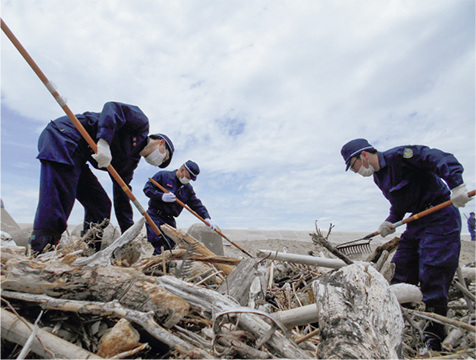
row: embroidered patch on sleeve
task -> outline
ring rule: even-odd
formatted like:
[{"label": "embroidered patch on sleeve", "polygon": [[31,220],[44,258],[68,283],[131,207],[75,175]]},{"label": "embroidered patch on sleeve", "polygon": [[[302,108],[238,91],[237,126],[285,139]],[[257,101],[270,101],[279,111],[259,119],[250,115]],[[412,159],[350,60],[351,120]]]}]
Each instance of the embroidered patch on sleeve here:
[{"label": "embroidered patch on sleeve", "polygon": [[404,158],[408,159],[413,157],[413,153],[412,149],[408,148],[405,148],[403,152],[403,158]]}]

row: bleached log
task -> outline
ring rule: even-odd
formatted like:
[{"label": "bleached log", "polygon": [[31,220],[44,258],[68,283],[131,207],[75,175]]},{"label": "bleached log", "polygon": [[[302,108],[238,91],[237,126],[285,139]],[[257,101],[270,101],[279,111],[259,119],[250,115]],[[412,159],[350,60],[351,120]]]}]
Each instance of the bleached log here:
[{"label": "bleached log", "polygon": [[[165,288],[172,293],[186,300],[191,304],[200,308],[206,314],[218,313],[239,307],[238,303],[226,296],[222,295],[215,291],[210,290],[193,286],[193,285],[176,278],[169,276],[163,276],[157,279],[157,283]],[[294,342],[276,330],[264,344],[268,350],[277,356],[288,358],[298,358],[300,359],[311,358],[311,355],[298,347]],[[257,315],[244,313],[240,315],[239,326],[242,329],[249,332],[259,339],[270,329],[270,325],[261,317]],[[256,310],[248,308],[252,311]]]},{"label": "bleached log", "polygon": [[476,280],[476,268],[472,267],[462,267],[461,270],[464,277],[464,278],[469,280],[474,281]]},{"label": "bleached log", "polygon": [[316,303],[288,310],[280,311],[269,314],[274,318],[281,322],[285,326],[288,328],[292,328],[296,326],[305,325],[312,323],[318,322],[319,318],[318,309]]},{"label": "bleached log", "polygon": [[[182,240],[189,244],[197,243],[198,244],[197,248],[197,252],[202,255],[206,256],[210,256],[215,257],[213,256],[217,256],[203,244],[199,242],[194,238],[190,235],[184,233],[178,229],[174,228],[167,224],[161,225],[161,230],[176,243],[178,243]],[[233,270],[233,267],[225,264],[217,264],[217,267],[221,269],[226,275],[230,275]]]},{"label": "bleached log", "polygon": [[389,288],[388,281],[368,263],[355,263],[323,276],[319,281],[312,282],[319,314],[320,342],[318,348],[318,358],[374,358],[389,359],[402,358],[402,339],[404,327],[403,317],[397,300]]},{"label": "bleached log", "polygon": [[423,297],[421,290],[416,286],[411,284],[401,283],[399,284],[390,285],[390,289],[397,299],[400,304],[412,302],[421,302]]},{"label": "bleached log", "polygon": [[285,253],[268,250],[258,250],[257,257],[262,258],[267,258],[270,260],[275,260],[284,261],[301,264],[325,267],[329,268],[338,269],[346,265],[344,261],[337,259],[332,259],[324,258],[302,255]]},{"label": "bleached log", "polygon": [[174,326],[189,310],[189,306],[186,301],[173,295],[155,283],[153,278],[147,276],[136,269],[110,266],[93,266],[89,267],[73,266],[58,261],[50,261],[45,263],[32,260],[10,260],[7,264],[6,276],[1,285],[1,289],[38,294],[44,294],[65,299],[84,300],[106,302],[117,300],[123,305],[139,311],[153,311],[157,320],[166,327]]},{"label": "bleached log", "polygon": [[[36,336],[31,343],[31,351],[44,358],[79,359],[102,359],[102,357],[96,355],[43,330],[40,327]],[[23,346],[29,337],[34,327],[35,326],[24,319],[20,321],[17,316],[2,308],[1,311],[1,337],[6,340]],[[42,341],[39,343],[38,337]]]},{"label": "bleached log", "polygon": [[226,279],[216,291],[221,294],[226,294],[230,296],[239,302],[243,306],[248,303],[248,296],[251,283],[254,278],[257,265],[255,260],[250,258],[244,258],[240,263]]},{"label": "bleached log", "polygon": [[85,258],[79,258],[75,261],[74,261],[73,265],[91,266],[98,265],[102,265],[104,266],[111,265],[111,260],[114,250],[135,239],[140,233],[145,223],[145,218],[141,217],[140,219],[110,245],[105,249],[100,251],[89,257]]},{"label": "bleached log", "polygon": [[82,301],[58,299],[45,295],[36,295],[24,293],[7,291],[3,291],[2,296],[23,301],[33,302],[40,304],[42,308],[62,311],[66,311],[104,316],[108,316],[112,315],[117,317],[126,319],[139,325],[152,336],[169,346],[172,350],[176,350],[182,354],[191,358],[211,358],[212,356],[208,353],[189,344],[160,326],[155,320],[153,315],[149,312],[144,312],[133,310],[123,306],[117,301],[113,301],[105,303],[89,301]]}]

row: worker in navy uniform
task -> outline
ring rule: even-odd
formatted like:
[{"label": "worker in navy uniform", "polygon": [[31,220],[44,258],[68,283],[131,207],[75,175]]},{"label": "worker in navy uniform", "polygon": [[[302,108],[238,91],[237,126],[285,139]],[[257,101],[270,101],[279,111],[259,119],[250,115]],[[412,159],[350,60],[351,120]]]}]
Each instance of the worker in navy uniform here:
[{"label": "worker in navy uniform", "polygon": [[[165,193],[149,180],[144,187],[144,192],[146,196],[150,198],[147,212],[160,229],[161,224],[168,224],[176,229],[176,223],[175,218],[179,216],[184,208],[175,200],[178,199],[188,206],[204,219],[208,222],[210,228],[215,230],[216,228],[206,208],[196,194],[192,186],[189,182],[191,180],[195,181],[200,172],[198,164],[190,160],[182,165],[179,169],[172,171],[160,171],[151,178],[165,188],[170,192]],[[176,243],[168,237],[160,230],[161,234],[157,235],[148,224],[146,224],[148,240],[154,247],[154,255],[161,254],[161,247],[163,246],[164,250],[173,249]]]},{"label": "worker in navy uniform", "polygon": [[[29,242],[34,251],[41,252],[48,244],[57,245],[67,226],[67,221],[76,199],[84,206],[85,212],[83,233],[93,224],[102,222],[106,219],[110,219],[111,211],[111,200],[89,167],[88,162],[96,169],[105,170],[111,164],[129,187],[134,173],[142,155],[152,165],[164,168],[170,163],[175,149],[171,141],[165,134],[149,135],[149,121],[146,115],[136,106],[115,102],[107,102],[100,113],[88,112],[76,116],[97,145],[98,153],[94,153],[70,119],[66,116],[50,122],[42,132],[39,138],[38,145],[41,168],[39,201],[34,222],[34,229]],[[133,223],[133,212],[129,197],[113,179],[113,192],[115,213],[122,232],[129,228]],[[100,241],[94,245],[96,250],[100,250]]]},{"label": "worker in navy uniform", "polygon": [[[392,261],[397,267],[391,284],[406,283],[420,285],[427,311],[446,316],[449,288],[459,263],[461,223],[461,218],[458,207],[464,207],[467,202],[471,200],[463,180],[463,167],[453,155],[437,149],[432,149],[426,146],[400,146],[380,153],[364,139],[355,139],[344,145],[341,152],[346,164],[346,171],[350,168],[355,172],[365,177],[373,176],[374,181],[391,204],[390,214],[377,230],[384,237],[396,231],[388,226],[403,219],[406,213],[417,213],[451,199],[454,206],[449,206],[408,224],[400,239],[398,248]],[[445,336],[445,330],[443,325],[431,322],[425,330],[425,342],[428,349],[439,351]]]},{"label": "worker in navy uniform", "polygon": [[475,213],[473,212],[471,212],[469,218],[467,219],[468,231],[470,232],[471,240],[471,241],[475,241],[475,236],[476,222]]}]

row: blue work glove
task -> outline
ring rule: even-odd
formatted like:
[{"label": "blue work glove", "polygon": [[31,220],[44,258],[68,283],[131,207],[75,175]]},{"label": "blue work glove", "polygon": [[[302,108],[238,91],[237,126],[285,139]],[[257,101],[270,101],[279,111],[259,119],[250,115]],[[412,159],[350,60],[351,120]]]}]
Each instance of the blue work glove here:
[{"label": "blue work glove", "polygon": [[379,226],[378,232],[379,231],[380,236],[384,237],[395,232],[395,228],[391,228],[388,226],[393,225],[391,222],[385,221]]},{"label": "blue work glove", "polygon": [[97,153],[92,155],[92,158],[95,159],[98,164],[99,169],[100,168],[107,168],[110,164],[112,160],[112,157],[109,145],[104,139],[100,139],[97,143]]},{"label": "blue work glove", "polygon": [[162,196],[162,201],[170,203],[176,201],[176,197],[174,193],[170,192],[166,193],[165,192]]},{"label": "blue work glove", "polygon": [[210,218],[204,220],[208,223],[208,227],[212,229],[212,230],[216,230],[217,228],[215,224],[214,224]]},{"label": "blue work glove", "polygon": [[472,199],[468,196],[468,192],[464,183],[452,189],[451,200],[454,206],[457,207],[463,207]]}]

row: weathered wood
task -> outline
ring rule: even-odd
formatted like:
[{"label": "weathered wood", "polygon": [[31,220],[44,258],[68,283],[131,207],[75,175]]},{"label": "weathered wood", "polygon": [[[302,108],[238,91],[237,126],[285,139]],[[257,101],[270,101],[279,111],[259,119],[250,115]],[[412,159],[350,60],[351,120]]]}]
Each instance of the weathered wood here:
[{"label": "weathered wood", "polygon": [[38,294],[44,294],[65,299],[84,300],[106,302],[117,300],[124,306],[141,311],[153,311],[158,322],[167,327],[173,326],[190,310],[187,301],[173,295],[155,283],[153,278],[147,276],[136,269],[110,266],[93,266],[85,267],[68,265],[57,261],[50,261],[45,263],[32,260],[10,260],[7,264],[7,274],[1,285],[1,289]]},{"label": "weathered wood", "polygon": [[103,316],[108,316],[113,315],[117,317],[126,319],[139,325],[151,335],[173,349],[190,358],[213,358],[210,354],[189,344],[160,326],[155,320],[153,316],[150,312],[142,312],[130,309],[121,305],[118,301],[113,301],[105,303],[86,301],[82,301],[58,299],[45,295],[35,295],[31,294],[7,291],[3,291],[2,296],[9,298],[31,302],[39,303],[42,308],[63,311],[77,312],[83,314],[91,314]]},{"label": "weathered wood", "polygon": [[[161,230],[169,237],[175,242],[178,243],[182,240],[189,244],[197,243],[198,244],[197,248],[197,252],[205,256],[211,256],[213,257],[217,255],[208,249],[205,245],[199,242],[191,236],[182,232],[178,229],[176,229],[171,226],[167,224],[161,225]],[[226,275],[230,275],[233,270],[233,267],[223,264],[216,264]]]},{"label": "weathered wood", "polygon": [[110,265],[114,251],[120,247],[133,240],[138,236],[145,223],[145,218],[142,217],[132,226],[123,234],[118,238],[110,245],[105,249],[100,251],[89,257],[85,258],[79,258],[75,261],[74,261],[73,265],[85,265],[89,266],[100,265]]},{"label": "weathered wood", "polygon": [[294,254],[290,254],[268,250],[259,250],[256,257],[265,258],[272,260],[285,261],[294,263],[310,265],[330,268],[337,269],[346,266],[345,262],[339,259],[332,259],[310,256]]},{"label": "weathered wood", "polygon": [[[316,304],[311,304],[310,305],[306,305],[297,308],[275,312],[270,314],[271,316],[279,321],[288,328],[292,328],[296,326],[305,325],[318,322],[319,316],[318,308]],[[418,302],[422,300],[422,294],[420,290],[417,286],[409,284],[402,284],[389,285],[389,288],[396,297],[400,304],[410,302]]]},{"label": "weathered wood", "polygon": [[366,261],[376,263],[380,258],[384,251],[386,251],[390,254],[397,249],[399,242],[400,238],[398,237],[394,237],[393,239],[377,247],[372,254],[368,257]]},{"label": "weathered wood", "polygon": [[[176,295],[183,298],[193,305],[198,307],[211,317],[213,313],[217,313],[228,310],[235,309],[239,304],[229,298],[214,291],[194,286],[188,283],[170,276],[163,276],[157,279],[157,283]],[[269,351],[280,357],[300,359],[311,358],[311,355],[297,346],[293,341],[276,330],[264,344]],[[270,329],[270,325],[261,317],[253,314],[240,314],[239,326],[240,328],[251,333],[258,339],[262,338],[265,333]]]},{"label": "weathered wood", "polygon": [[402,357],[402,340],[404,325],[399,303],[389,288],[388,281],[368,263],[355,263],[328,274],[318,281],[313,282],[313,288],[319,313],[320,342],[318,348],[318,358],[373,358],[381,359]]},{"label": "weathered wood", "polygon": [[[102,359],[102,357],[96,355],[43,330],[40,327],[36,336],[31,343],[31,351],[40,356],[46,358],[77,359]],[[1,311],[1,337],[6,340],[23,346],[32,332],[34,325],[28,322],[24,319],[20,320],[17,316],[2,308]]]},{"label": "weathered wood", "polygon": [[255,260],[250,258],[244,258],[239,264],[233,271],[226,279],[216,291],[221,294],[226,294],[238,301],[241,305],[245,306],[248,302],[248,296],[251,283],[255,276],[255,270],[257,269],[257,265]]}]

